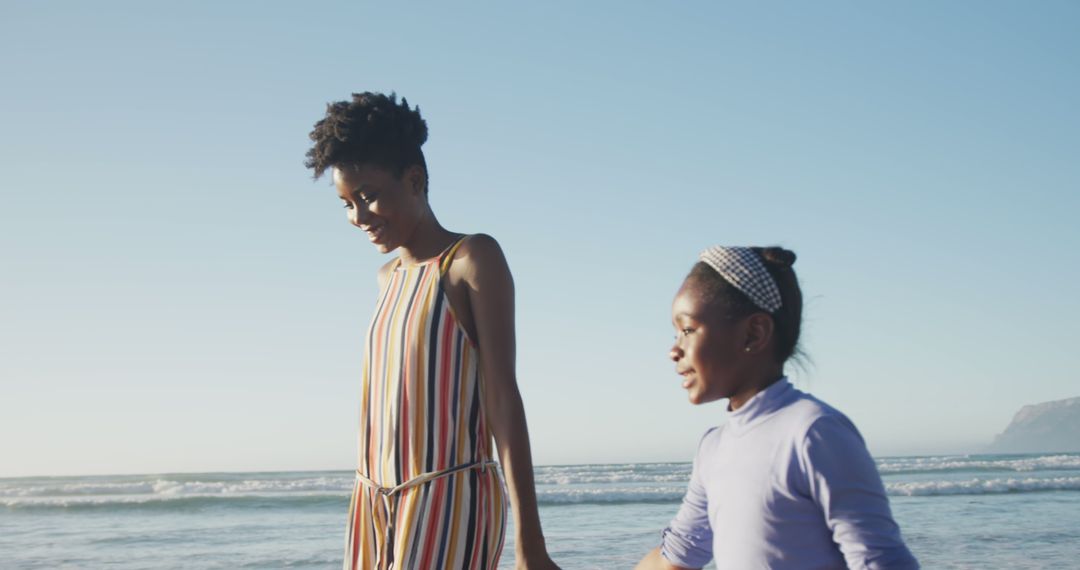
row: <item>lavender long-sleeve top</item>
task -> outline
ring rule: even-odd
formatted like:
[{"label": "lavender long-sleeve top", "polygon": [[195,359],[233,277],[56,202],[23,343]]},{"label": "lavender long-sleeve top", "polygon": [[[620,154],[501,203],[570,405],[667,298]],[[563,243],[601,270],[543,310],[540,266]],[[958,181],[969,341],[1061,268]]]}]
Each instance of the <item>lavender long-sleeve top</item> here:
[{"label": "lavender long-sleeve top", "polygon": [[756,568],[795,568],[914,569],[919,565],[902,540],[898,525],[894,522],[880,476],[859,432],[843,414],[795,388],[784,378],[758,394],[730,416],[727,423],[706,433],[698,448],[688,489],[679,512],[663,534],[661,553],[670,563],[698,569],[715,557],[719,568],[745,569]]}]

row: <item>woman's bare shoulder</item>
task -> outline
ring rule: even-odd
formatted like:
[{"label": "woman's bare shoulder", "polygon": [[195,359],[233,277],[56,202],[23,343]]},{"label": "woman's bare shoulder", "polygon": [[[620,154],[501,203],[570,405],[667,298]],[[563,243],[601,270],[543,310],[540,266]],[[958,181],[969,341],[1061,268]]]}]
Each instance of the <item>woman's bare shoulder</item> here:
[{"label": "woman's bare shoulder", "polygon": [[502,255],[501,248],[497,240],[489,234],[483,233],[469,234],[463,241],[459,249],[462,252],[476,255],[481,257],[496,254]]},{"label": "woman's bare shoulder", "polygon": [[393,269],[398,264],[398,259],[394,258],[382,265],[377,272],[377,278],[380,292],[384,287]]},{"label": "woman's bare shoulder", "polygon": [[478,233],[469,235],[460,245],[455,255],[454,260],[450,267],[451,279],[456,282],[462,280],[476,285],[483,281],[491,285],[493,278],[497,282],[506,281],[509,277],[509,269],[501,247],[495,238],[487,234]]}]

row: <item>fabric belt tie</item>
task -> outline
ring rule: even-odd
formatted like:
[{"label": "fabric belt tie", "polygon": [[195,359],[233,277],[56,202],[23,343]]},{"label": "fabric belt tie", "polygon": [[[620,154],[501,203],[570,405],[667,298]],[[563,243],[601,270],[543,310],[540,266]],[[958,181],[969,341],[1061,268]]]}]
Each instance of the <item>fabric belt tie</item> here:
[{"label": "fabric belt tie", "polygon": [[378,558],[380,559],[379,566],[386,570],[394,569],[393,553],[389,552],[390,542],[393,536],[396,518],[397,502],[390,499],[407,489],[419,486],[440,478],[473,469],[483,470],[495,467],[497,463],[491,460],[482,460],[459,465],[437,471],[423,473],[394,487],[385,487],[380,485],[361,473],[359,468],[356,472],[356,478],[360,483],[376,492],[382,499],[384,510],[387,517],[387,527],[384,533],[383,544]]}]

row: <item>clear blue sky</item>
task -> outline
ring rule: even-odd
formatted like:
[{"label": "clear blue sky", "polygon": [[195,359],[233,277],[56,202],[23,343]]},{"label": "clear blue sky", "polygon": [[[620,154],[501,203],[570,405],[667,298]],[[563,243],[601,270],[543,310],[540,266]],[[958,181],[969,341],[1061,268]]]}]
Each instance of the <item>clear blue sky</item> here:
[{"label": "clear blue sky", "polygon": [[667,359],[670,298],[700,249],[712,244],[780,244],[794,250],[806,297],[804,346],[813,363],[795,374],[797,383],[851,415],[876,454],[964,452],[988,443],[1021,405],[1078,395],[1080,202],[1080,6],[1074,2],[692,3],[429,6],[407,10],[349,2],[14,2],[0,10],[0,475],[224,470],[349,469],[354,465],[361,345],[376,293],[375,270],[383,260],[347,221],[328,181],[312,182],[302,163],[309,131],[328,103],[362,90],[396,91],[420,106],[428,122],[432,207],[451,230],[492,233],[508,255],[518,285],[519,369],[537,463],[688,460],[703,429],[724,421],[722,404],[691,408]]}]

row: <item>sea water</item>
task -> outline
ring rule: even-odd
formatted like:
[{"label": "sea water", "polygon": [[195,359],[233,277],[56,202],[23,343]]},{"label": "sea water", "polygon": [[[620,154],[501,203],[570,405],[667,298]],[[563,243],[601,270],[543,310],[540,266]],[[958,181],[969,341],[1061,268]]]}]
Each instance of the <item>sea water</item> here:
[{"label": "sea water", "polygon": [[[158,474],[110,476],[0,478],[0,569],[73,568],[157,569],[174,568],[335,568],[341,566],[344,524],[352,482],[351,472],[324,472]],[[1080,454],[900,457],[878,459],[878,466],[906,541],[925,568],[1080,568]],[[676,512],[689,476],[689,463],[638,463],[632,464],[543,466],[536,469],[537,491],[546,538],[553,557],[563,568],[629,568],[658,542],[660,531]],[[513,540],[509,540],[500,568],[513,568]]]}]

